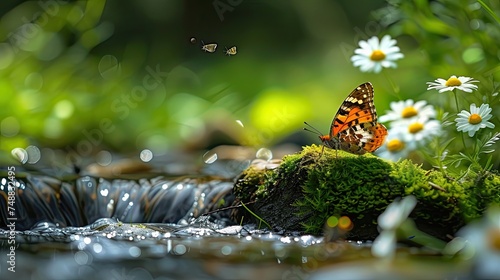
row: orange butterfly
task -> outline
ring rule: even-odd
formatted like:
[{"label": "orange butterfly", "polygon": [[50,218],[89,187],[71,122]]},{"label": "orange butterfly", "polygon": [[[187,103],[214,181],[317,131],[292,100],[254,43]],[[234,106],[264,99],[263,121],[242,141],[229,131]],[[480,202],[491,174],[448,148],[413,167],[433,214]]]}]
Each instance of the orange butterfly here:
[{"label": "orange butterfly", "polygon": [[[367,152],[373,152],[379,148],[383,143],[388,133],[384,125],[377,122],[377,116],[375,107],[373,101],[374,93],[373,86],[368,81],[354,89],[344,101],[340,107],[333,120],[331,126],[329,135],[318,136],[325,146],[337,150],[341,150],[355,154],[363,154]],[[312,128],[306,121],[305,124]],[[304,129],[310,131],[312,130]]]}]

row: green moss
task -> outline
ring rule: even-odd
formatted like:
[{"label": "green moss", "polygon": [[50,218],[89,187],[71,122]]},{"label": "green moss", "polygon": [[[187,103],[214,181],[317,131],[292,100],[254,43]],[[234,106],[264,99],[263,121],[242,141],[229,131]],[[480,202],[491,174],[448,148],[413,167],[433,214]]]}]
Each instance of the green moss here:
[{"label": "green moss", "polygon": [[[305,147],[301,154],[303,158],[309,159],[313,163],[304,168],[309,169],[303,187],[304,199],[297,201],[295,205],[299,207],[299,215],[308,215],[312,212],[311,218],[302,223],[306,232],[316,234],[320,233],[326,220],[333,215],[347,215],[359,230],[368,227],[372,228],[378,216],[385,208],[391,202],[397,197],[402,196],[402,188],[394,188],[395,181],[390,177],[391,164],[371,155],[359,156],[316,146]],[[319,155],[323,148],[323,155]]]},{"label": "green moss", "polygon": [[500,177],[497,173],[485,172],[484,173],[474,174],[468,177],[467,186],[466,191],[468,195],[466,199],[462,201],[462,207],[464,210],[464,215],[467,221],[475,219],[481,216],[481,215],[488,206],[493,204],[500,205]]},{"label": "green moss", "polygon": [[256,166],[249,166],[237,179],[233,191],[234,194],[239,201],[249,202],[257,200],[266,196],[267,194],[268,185],[275,180],[274,176],[277,174],[271,170],[257,168]]},{"label": "green moss", "polygon": [[[313,145],[304,148],[302,152],[292,155],[286,156],[278,170],[258,170],[250,167],[242,177],[245,187],[243,192],[242,183],[237,183],[236,194],[250,201],[254,199],[262,199],[256,213],[276,226],[286,229],[298,230],[313,234],[321,234],[325,221],[332,215],[346,215],[355,223],[350,238],[369,239],[377,235],[377,218],[389,204],[399,197],[413,194],[419,202],[410,216],[421,230],[436,237],[445,238],[449,234],[453,234],[470,219],[479,217],[487,206],[492,203],[500,203],[500,179],[498,175],[491,173],[466,177],[459,182],[455,179],[437,171],[427,171],[407,160],[396,163],[389,162],[369,154],[360,156]],[[293,219],[293,223],[287,223],[286,219]]]}]

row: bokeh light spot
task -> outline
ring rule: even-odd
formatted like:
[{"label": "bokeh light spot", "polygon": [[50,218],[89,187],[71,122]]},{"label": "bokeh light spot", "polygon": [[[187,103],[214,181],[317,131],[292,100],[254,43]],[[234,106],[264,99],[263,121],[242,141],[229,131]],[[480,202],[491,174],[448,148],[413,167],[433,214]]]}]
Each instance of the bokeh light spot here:
[{"label": "bokeh light spot", "polygon": [[96,163],[102,166],[108,166],[112,161],[112,155],[109,151],[103,150],[99,152],[98,152],[96,156]]},{"label": "bokeh light spot", "polygon": [[74,259],[77,264],[82,265],[86,265],[89,261],[89,255],[84,251],[79,251],[74,254]]},{"label": "bokeh light spot", "polygon": [[129,248],[129,253],[131,256],[136,258],[140,256],[141,254],[141,250],[140,248],[136,246],[133,246]]},{"label": "bokeh light spot", "polygon": [[38,58],[41,60],[48,61],[52,60],[56,58],[60,55],[63,50],[64,46],[63,39],[62,39],[60,34],[56,33],[45,33],[43,37],[42,47],[38,50]]},{"label": "bokeh light spot", "polygon": [[59,119],[53,118],[48,118],[45,122],[44,130],[44,134],[47,138],[51,138],[54,139],[60,137],[63,131],[63,128],[61,123]]},{"label": "bokeh light spot", "polygon": [[337,217],[335,216],[330,216],[327,220],[327,226],[331,228],[333,228],[337,226],[339,221]]},{"label": "bokeh light spot", "polygon": [[98,68],[100,74],[103,78],[107,79],[116,77],[119,73],[119,64],[118,60],[115,56],[111,55],[106,55],[101,58],[101,59],[99,63]]},{"label": "bokeh light spot", "polygon": [[10,44],[6,43],[0,43],[0,69],[4,69],[8,67],[13,62],[14,58],[14,53],[12,48]]},{"label": "bokeh light spot", "polygon": [[15,158],[20,162],[24,164],[27,162],[28,158],[28,154],[25,149],[21,148],[14,148],[11,152],[11,153],[14,157]]},{"label": "bokeh light spot", "polygon": [[15,136],[19,133],[20,129],[20,123],[15,117],[11,116],[3,119],[0,124],[0,131],[2,136],[7,137],[11,137]]},{"label": "bokeh light spot", "polygon": [[27,162],[31,164],[35,164],[36,163],[40,160],[41,156],[41,153],[39,148],[35,146],[31,145],[26,148],[26,150],[28,158]]},{"label": "bokeh light spot", "polygon": [[353,224],[350,218],[346,216],[343,216],[339,218],[339,220],[338,227],[343,230],[351,230],[353,226]]},{"label": "bokeh light spot", "polygon": [[148,149],[145,149],[140,152],[140,159],[144,162],[148,162],[152,160],[153,156],[153,155],[152,151]]},{"label": "bokeh light spot", "polygon": [[187,249],[185,245],[181,244],[177,244],[173,249],[173,252],[178,255],[182,255],[186,253],[187,251]]},{"label": "bokeh light spot", "polygon": [[30,73],[25,79],[25,86],[36,91],[39,91],[42,87],[44,82],[43,77],[40,73],[36,72],[32,72],[34,73]]},{"label": "bokeh light spot", "polygon": [[58,118],[62,119],[66,119],[70,117],[73,113],[74,111],[74,107],[72,103],[68,100],[61,100],[55,105],[54,109],[54,113]]},{"label": "bokeh light spot", "polygon": [[232,247],[228,245],[226,245],[221,248],[221,253],[226,256],[230,255],[232,252]]},{"label": "bokeh light spot", "polygon": [[482,48],[478,47],[470,47],[463,52],[462,57],[465,63],[470,64],[476,63],[483,60],[484,58],[484,52]]}]

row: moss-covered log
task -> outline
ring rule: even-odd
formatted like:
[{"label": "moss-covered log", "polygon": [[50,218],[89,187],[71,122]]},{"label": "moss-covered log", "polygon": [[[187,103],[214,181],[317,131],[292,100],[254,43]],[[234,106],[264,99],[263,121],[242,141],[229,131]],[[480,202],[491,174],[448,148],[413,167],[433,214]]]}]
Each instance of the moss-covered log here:
[{"label": "moss-covered log", "polygon": [[[427,171],[407,160],[396,163],[392,163],[371,155],[359,156],[314,146],[304,148],[303,152],[285,157],[279,168],[270,170],[261,165],[249,167],[239,178],[233,190],[238,202],[253,202],[246,207],[275,228],[316,234],[320,234],[327,219],[332,215],[348,216],[355,225],[349,234],[350,239],[372,239],[378,235],[377,218],[391,202],[400,197],[413,194],[418,200],[418,204],[410,216],[421,231],[442,239],[446,239],[453,234],[469,220],[480,216],[487,205],[491,203],[500,203],[500,180],[498,175],[487,173],[467,177],[459,182],[439,171]],[[242,206],[235,211],[235,220],[248,221],[254,219],[253,215]]]}]

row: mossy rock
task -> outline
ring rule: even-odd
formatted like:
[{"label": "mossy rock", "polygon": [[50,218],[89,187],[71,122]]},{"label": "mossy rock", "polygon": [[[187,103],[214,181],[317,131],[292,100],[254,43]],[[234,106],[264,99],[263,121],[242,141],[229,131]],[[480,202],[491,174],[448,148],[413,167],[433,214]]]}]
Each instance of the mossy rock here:
[{"label": "mossy rock", "polygon": [[[488,172],[478,175],[472,175],[459,181],[438,171],[427,171],[407,160],[393,163],[369,154],[360,156],[313,145],[304,148],[302,152],[285,157],[279,168],[272,170],[250,166],[240,177],[235,184],[234,193],[238,201],[246,202],[249,209],[276,229],[314,234],[320,234],[327,219],[332,215],[347,216],[353,221],[354,227],[349,234],[350,239],[365,240],[374,238],[378,235],[377,218],[389,204],[399,197],[414,195],[419,202],[410,216],[421,231],[445,240],[451,236],[469,220],[479,217],[488,205],[492,203],[500,204],[500,180],[498,175]],[[252,215],[245,208],[237,208],[233,217],[237,222],[253,220]]]}]

